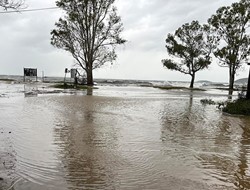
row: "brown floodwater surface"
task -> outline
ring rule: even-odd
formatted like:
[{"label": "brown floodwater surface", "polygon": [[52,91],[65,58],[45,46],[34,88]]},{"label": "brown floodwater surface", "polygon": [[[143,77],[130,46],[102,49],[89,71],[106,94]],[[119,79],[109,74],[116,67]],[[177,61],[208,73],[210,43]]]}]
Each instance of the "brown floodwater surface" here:
[{"label": "brown floodwater surface", "polygon": [[135,87],[101,87],[93,91],[91,96],[81,94],[47,95],[26,98],[19,96],[7,98],[0,98],[0,133],[1,147],[0,160],[6,164],[0,166],[0,176],[10,181],[6,186],[12,185],[14,190],[50,190],[107,189],[130,190],[143,189],[148,190],[157,189],[161,190],[186,189],[194,190],[207,189],[250,189],[250,117],[234,117],[222,114],[214,105],[201,105],[200,100],[208,96],[213,99],[222,99],[227,97],[204,92],[163,91],[159,89]]}]

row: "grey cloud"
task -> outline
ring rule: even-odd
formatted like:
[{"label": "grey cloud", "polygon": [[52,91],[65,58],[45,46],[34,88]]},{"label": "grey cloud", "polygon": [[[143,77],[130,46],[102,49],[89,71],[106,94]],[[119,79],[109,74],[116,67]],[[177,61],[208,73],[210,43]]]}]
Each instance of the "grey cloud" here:
[{"label": "grey cloud", "polygon": [[[183,24],[195,20],[205,23],[209,16],[215,12],[217,8],[223,5],[228,5],[236,0],[137,0],[117,0],[117,4],[118,10],[124,24],[124,36],[128,41],[124,48],[119,48],[118,63],[114,70],[105,68],[98,71],[98,77],[118,78],[121,72],[123,78],[137,78],[168,79],[169,76],[173,80],[178,80],[179,76],[175,73],[164,70],[161,64],[161,60],[167,56],[165,51],[165,39],[168,33],[172,33]],[[3,14],[0,15],[0,53],[1,57],[0,68],[0,74],[8,73],[9,74],[21,74],[23,66],[27,65],[37,67],[41,70],[45,70],[45,73],[53,75],[61,75],[62,71],[64,67],[69,67],[73,64],[73,60],[69,53],[55,48],[50,45],[50,31],[54,28],[54,24],[62,14],[62,10],[54,10],[52,11],[30,12],[25,13]],[[26,0],[27,5],[31,8],[55,7],[55,0]],[[138,69],[142,68],[139,73],[131,72],[131,68],[135,68],[135,64]],[[163,73],[167,73],[165,78]]]}]

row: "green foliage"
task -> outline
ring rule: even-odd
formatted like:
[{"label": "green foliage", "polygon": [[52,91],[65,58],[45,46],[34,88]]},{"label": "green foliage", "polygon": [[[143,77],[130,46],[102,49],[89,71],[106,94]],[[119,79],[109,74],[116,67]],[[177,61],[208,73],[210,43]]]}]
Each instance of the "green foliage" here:
[{"label": "green foliage", "polygon": [[201,104],[206,105],[215,105],[216,103],[211,99],[202,99],[200,100]]},{"label": "green foliage", "polygon": [[181,70],[181,68],[178,68],[178,64],[177,64],[170,59],[165,59],[163,63],[164,66],[168,68],[166,69],[173,70]]},{"label": "green foliage", "polygon": [[84,70],[86,71],[88,84],[93,84],[93,79],[92,70],[100,67],[108,62],[113,62],[117,56],[115,50],[117,45],[127,42],[120,35],[123,30],[123,26],[120,18],[117,14],[116,8],[113,5],[115,0],[59,0],[55,4],[67,12],[64,18],[60,18],[56,24],[56,29],[52,30],[51,44],[58,48],[60,48],[70,52],[78,65]]},{"label": "green foliage", "polygon": [[226,106],[226,107],[223,108],[223,111],[230,114],[245,115],[250,115],[250,100],[243,99],[239,99],[233,102],[228,102]]},{"label": "green foliage", "polygon": [[230,6],[222,7],[217,10],[216,14],[212,15],[208,22],[212,28],[215,32],[215,36],[217,35],[221,43],[217,45],[214,55],[218,58],[220,66],[225,66],[229,67],[230,75],[229,84],[230,82],[230,89],[233,89],[234,77],[236,73],[243,64],[248,62],[250,57],[250,47],[249,45],[250,41],[250,37],[247,33],[247,28],[249,27],[250,15],[250,0],[241,0],[240,2],[234,3]]},{"label": "green foliage", "polygon": [[14,82],[16,80],[12,79],[0,79],[0,81],[9,82]]},{"label": "green foliage", "polygon": [[169,55],[172,59],[166,59],[162,60],[163,65],[168,69],[178,71],[182,73],[191,75],[192,79],[190,87],[193,87],[194,78],[197,71],[202,70],[208,67],[211,63],[211,59],[210,55],[215,47],[216,39],[212,36],[208,26],[207,25],[201,26],[198,21],[192,21],[190,24],[186,23],[176,30],[174,35],[168,34],[166,41],[166,48]]}]

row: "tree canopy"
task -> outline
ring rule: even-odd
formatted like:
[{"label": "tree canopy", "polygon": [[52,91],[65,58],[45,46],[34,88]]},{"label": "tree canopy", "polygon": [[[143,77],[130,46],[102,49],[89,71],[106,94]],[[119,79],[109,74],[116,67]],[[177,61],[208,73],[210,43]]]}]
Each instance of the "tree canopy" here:
[{"label": "tree canopy", "polygon": [[117,57],[115,50],[118,44],[123,44],[127,41],[120,36],[123,30],[123,26],[121,22],[121,18],[117,15],[117,10],[114,4],[115,0],[60,0],[56,2],[57,6],[66,11],[66,14],[64,18],[60,18],[56,24],[56,29],[52,30],[51,35],[52,35],[51,42],[55,47],[63,49],[71,53],[77,64],[79,66],[87,73],[87,85],[93,85],[93,70],[102,66],[108,62],[113,62]]},{"label": "tree canopy", "polygon": [[245,64],[249,61],[250,55],[250,37],[247,31],[249,26],[250,16],[250,0],[241,0],[240,2],[234,3],[230,6],[222,7],[217,10],[215,14],[211,16],[208,21],[209,25],[216,31],[215,35],[217,35],[220,39],[220,43],[217,47],[214,53],[215,57],[218,58],[220,66],[225,66],[229,68],[229,86],[230,90],[233,90],[234,81],[236,72]]},{"label": "tree canopy", "polygon": [[215,46],[216,40],[211,34],[208,25],[201,26],[198,21],[192,21],[190,24],[186,23],[176,30],[174,35],[168,34],[166,41],[166,45],[167,51],[171,59],[166,59],[162,60],[164,66],[168,69],[178,71],[182,73],[190,75],[192,77],[190,85],[190,88],[193,88],[195,77],[196,72],[204,69],[208,67],[211,63],[211,58],[210,56]]},{"label": "tree canopy", "polygon": [[21,8],[24,4],[24,0],[0,0],[0,7],[4,8],[5,10],[10,9],[17,9]]}]

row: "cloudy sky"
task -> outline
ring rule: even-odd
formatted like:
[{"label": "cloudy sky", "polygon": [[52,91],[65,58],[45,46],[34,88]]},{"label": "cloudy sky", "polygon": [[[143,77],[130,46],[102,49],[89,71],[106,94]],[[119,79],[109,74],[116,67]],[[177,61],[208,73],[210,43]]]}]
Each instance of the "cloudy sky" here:
[{"label": "cloudy sky", "polygon": [[[220,7],[225,5],[229,5],[236,0],[138,0],[117,0],[116,5],[121,16],[124,27],[123,37],[128,40],[127,44],[119,48],[118,53],[118,58],[115,64],[111,65],[107,65],[95,71],[94,76],[98,78],[134,79],[157,80],[165,80],[169,81],[176,80],[190,80],[190,77],[177,72],[166,70],[162,65],[161,60],[168,57],[165,47],[165,39],[168,33],[172,33],[183,24],[195,20],[205,23],[208,18]],[[43,70],[46,76],[64,76],[64,68],[70,68],[75,63],[70,54],[62,50],[57,49],[50,45],[50,31],[54,28],[54,24],[63,13],[60,9],[52,10],[18,13],[0,14],[0,74],[18,75],[22,75],[23,67],[29,67],[38,68],[38,73],[40,76]],[[197,74],[197,80],[228,81],[228,69],[217,66],[216,59],[207,71],[202,71]],[[55,7],[55,0],[26,0],[29,9],[38,8]],[[236,79],[248,77],[248,69],[247,67],[237,74]]]}]

